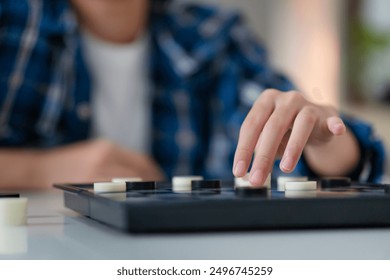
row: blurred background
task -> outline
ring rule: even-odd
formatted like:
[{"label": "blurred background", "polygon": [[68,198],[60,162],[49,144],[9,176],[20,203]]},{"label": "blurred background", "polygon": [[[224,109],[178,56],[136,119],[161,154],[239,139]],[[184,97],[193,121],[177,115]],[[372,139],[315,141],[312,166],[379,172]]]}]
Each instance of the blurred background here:
[{"label": "blurred background", "polygon": [[[229,7],[240,9],[246,17],[249,25],[269,51],[269,58],[274,67],[289,76],[301,91],[314,102],[333,105],[343,112],[355,115],[373,123],[390,151],[390,23],[390,0],[244,0],[240,1],[230,0],[196,0],[201,2],[214,3]],[[390,174],[389,164],[386,172]]]}]

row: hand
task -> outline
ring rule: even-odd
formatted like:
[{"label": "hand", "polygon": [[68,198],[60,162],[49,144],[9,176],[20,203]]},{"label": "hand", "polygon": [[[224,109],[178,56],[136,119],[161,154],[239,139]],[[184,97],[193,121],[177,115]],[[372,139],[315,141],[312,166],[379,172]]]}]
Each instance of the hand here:
[{"label": "hand", "polygon": [[[299,92],[281,92],[272,88],[263,92],[256,101],[243,123],[241,128],[233,166],[233,174],[238,177],[245,176],[254,153],[252,167],[250,173],[250,182],[255,185],[262,185],[271,171],[276,158],[282,156],[280,167],[282,171],[288,173],[293,171],[304,149],[310,151],[310,157],[316,169],[325,174],[339,172],[326,166],[334,155],[348,145],[352,146],[351,156],[348,155],[346,161],[340,162],[341,173],[351,169],[358,160],[359,153],[356,141],[350,133],[346,134],[346,127],[334,108],[327,106],[322,106],[309,102]],[[323,159],[311,155],[320,154],[330,159],[320,161]],[[333,140],[342,134],[347,136],[336,141]]]},{"label": "hand", "polygon": [[163,173],[154,161],[149,157],[136,152],[125,149],[113,143],[106,140],[92,140],[46,151],[42,157],[41,162],[41,166],[39,174],[44,178],[43,184],[49,186],[55,183],[109,181],[114,177],[140,177],[145,180],[162,180],[164,177]]}]

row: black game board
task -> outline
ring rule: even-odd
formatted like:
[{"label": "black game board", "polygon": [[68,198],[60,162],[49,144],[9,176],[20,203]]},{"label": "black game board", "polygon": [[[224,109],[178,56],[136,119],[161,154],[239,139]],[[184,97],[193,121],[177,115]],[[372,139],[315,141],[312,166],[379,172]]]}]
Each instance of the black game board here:
[{"label": "black game board", "polygon": [[278,191],[274,188],[254,193],[237,192],[233,186],[233,182],[222,182],[220,187],[216,189],[200,189],[185,193],[173,193],[169,183],[156,183],[155,189],[141,190],[128,190],[122,193],[105,193],[95,194],[93,190],[93,184],[55,184],[54,187],[64,190],[64,202],[66,207],[92,219],[128,232],[155,232],[202,231],[279,229],[353,227],[369,227],[390,226],[390,190],[388,185],[351,183],[351,186],[332,186],[326,189],[320,187],[317,191],[306,194],[302,193],[291,197],[284,192]]}]

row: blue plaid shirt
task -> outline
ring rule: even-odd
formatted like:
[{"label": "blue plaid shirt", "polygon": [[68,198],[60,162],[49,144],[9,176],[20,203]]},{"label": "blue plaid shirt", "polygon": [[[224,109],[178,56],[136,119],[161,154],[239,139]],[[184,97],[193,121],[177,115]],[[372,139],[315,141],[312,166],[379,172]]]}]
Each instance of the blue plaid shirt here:
[{"label": "blue plaid shirt", "polygon": [[[150,18],[151,52],[150,78],[153,92],[152,145],[153,155],[169,177],[178,174],[200,174],[210,178],[232,178],[231,168],[240,126],[255,99],[265,88],[274,88],[284,91],[293,89],[293,85],[284,77],[273,70],[268,63],[266,51],[245,27],[241,18],[237,13],[206,6],[177,4],[164,1],[153,1]],[[0,146],[5,147],[33,147],[38,148],[51,147],[88,139],[90,130],[90,80],[81,52],[81,42],[76,18],[67,0],[0,0]],[[356,180],[364,170],[369,170],[365,179],[378,181],[383,173],[384,151],[381,142],[375,137],[371,126],[355,119],[343,118],[359,140],[363,157],[359,165],[351,175]],[[313,175],[303,158],[295,169],[297,174]]]}]

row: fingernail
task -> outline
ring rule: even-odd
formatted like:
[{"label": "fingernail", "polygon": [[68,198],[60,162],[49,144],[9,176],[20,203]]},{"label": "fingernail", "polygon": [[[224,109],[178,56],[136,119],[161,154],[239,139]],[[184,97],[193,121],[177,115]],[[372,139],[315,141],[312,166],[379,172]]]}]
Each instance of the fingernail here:
[{"label": "fingernail", "polygon": [[337,123],[333,126],[332,131],[332,133],[335,134],[340,134],[344,132],[344,124],[342,123]]},{"label": "fingernail", "polygon": [[264,177],[263,173],[259,170],[256,170],[250,177],[250,183],[255,186],[259,186],[263,183]]},{"label": "fingernail", "polygon": [[293,168],[293,161],[291,157],[286,157],[282,159],[281,165],[282,169],[286,171],[291,171]]},{"label": "fingernail", "polygon": [[242,160],[240,160],[236,165],[234,169],[234,175],[237,176],[243,176],[246,171],[245,168],[245,162]]}]

